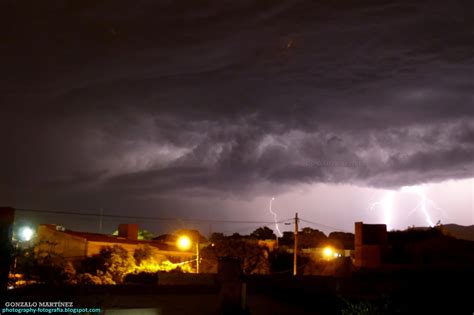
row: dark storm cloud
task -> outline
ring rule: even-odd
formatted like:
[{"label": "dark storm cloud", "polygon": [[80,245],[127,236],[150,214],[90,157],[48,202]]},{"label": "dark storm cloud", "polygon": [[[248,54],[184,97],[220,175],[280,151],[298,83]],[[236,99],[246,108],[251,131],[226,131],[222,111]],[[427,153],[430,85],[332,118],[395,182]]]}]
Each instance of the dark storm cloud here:
[{"label": "dark storm cloud", "polygon": [[303,183],[349,183],[382,187],[393,187],[454,178],[464,178],[473,176],[474,84],[474,11],[470,1],[330,1],[176,1],[71,1],[38,2],[32,1],[3,2],[2,79],[2,139],[9,151],[2,156],[0,171],[7,182],[4,199],[11,202],[26,194],[95,194],[106,200],[118,194],[148,197],[200,193],[260,194],[269,188],[294,186]]}]

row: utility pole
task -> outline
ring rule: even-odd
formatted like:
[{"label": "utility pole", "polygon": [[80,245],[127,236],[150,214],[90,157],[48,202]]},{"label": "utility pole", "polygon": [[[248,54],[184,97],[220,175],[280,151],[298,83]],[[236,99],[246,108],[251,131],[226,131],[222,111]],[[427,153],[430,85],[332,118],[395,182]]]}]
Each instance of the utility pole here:
[{"label": "utility pole", "polygon": [[294,233],[294,250],[293,275],[296,276],[297,274],[297,261],[298,243],[298,213],[296,213],[295,216],[294,221],[295,219],[294,226],[295,226]]},{"label": "utility pole", "polygon": [[200,241],[196,242],[196,257],[197,255],[196,260],[196,273],[199,274],[200,264],[200,253],[199,246],[199,242]]}]

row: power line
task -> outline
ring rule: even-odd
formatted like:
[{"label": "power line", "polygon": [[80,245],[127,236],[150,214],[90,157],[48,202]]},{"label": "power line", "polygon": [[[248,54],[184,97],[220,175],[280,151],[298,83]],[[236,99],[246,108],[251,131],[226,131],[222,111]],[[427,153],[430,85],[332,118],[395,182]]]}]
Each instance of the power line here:
[{"label": "power line", "polygon": [[[137,216],[122,215],[98,213],[85,212],[81,212],[76,210],[70,211],[63,211],[43,209],[21,208],[14,208],[18,211],[38,213],[44,213],[66,215],[88,216],[99,217],[99,218],[104,217],[126,219],[152,220],[155,221],[182,221],[186,222],[209,223],[218,223],[241,224],[267,224],[284,223],[291,222],[293,218],[286,219],[275,222],[273,221],[263,221],[241,220],[229,220],[207,219],[189,219],[166,217],[159,217]],[[299,219],[300,221],[321,227],[324,227],[336,231],[345,231],[341,229],[336,227],[335,227],[300,218]]]},{"label": "power line", "polygon": [[[253,231],[257,228],[256,227],[255,225],[251,225],[243,228],[240,228],[236,230],[234,229],[230,230],[229,228],[223,230],[223,232],[238,233],[243,233]],[[267,225],[265,225],[263,226],[270,229],[272,228]]]},{"label": "power line", "polygon": [[315,222],[300,218],[299,220],[306,223],[312,224],[317,226],[327,228],[335,231],[339,231],[348,232],[342,229],[326,225]]},{"label": "power line", "polygon": [[[174,218],[166,217],[168,218],[160,217],[131,216],[125,215],[120,215],[97,213],[91,213],[76,211],[61,211],[41,209],[14,208],[18,211],[38,213],[47,213],[52,214],[73,215],[84,216],[103,217],[129,219],[149,220],[158,221],[177,221],[179,220],[187,222],[215,223],[221,223],[244,224],[275,224],[275,221],[262,221],[228,220],[206,219],[190,219]],[[282,223],[293,219],[287,219],[276,222],[278,223]]]}]

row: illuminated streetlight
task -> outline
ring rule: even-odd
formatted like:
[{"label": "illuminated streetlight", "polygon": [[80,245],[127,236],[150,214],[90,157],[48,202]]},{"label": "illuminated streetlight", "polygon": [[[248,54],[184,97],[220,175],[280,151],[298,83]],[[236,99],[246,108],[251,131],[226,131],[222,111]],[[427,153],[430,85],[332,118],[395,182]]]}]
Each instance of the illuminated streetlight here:
[{"label": "illuminated streetlight", "polygon": [[[183,235],[184,236],[180,236],[177,241],[177,245],[179,249],[185,251],[190,249],[192,245],[192,243],[191,239],[187,236]],[[199,251],[199,242],[196,242],[196,273],[199,273],[199,262],[200,258]]]},{"label": "illuminated streetlight", "polygon": [[324,247],[323,253],[324,257],[326,257],[328,259],[332,258],[334,254],[334,252],[332,248],[330,247],[326,247],[325,249]]},{"label": "illuminated streetlight", "polygon": [[19,233],[19,237],[21,241],[30,241],[32,238],[34,234],[34,230],[29,227],[25,226],[25,227],[20,228]]},{"label": "illuminated streetlight", "polygon": [[184,251],[190,249],[192,244],[191,240],[188,236],[182,235],[184,236],[180,236],[177,241],[177,245],[179,249]]},{"label": "illuminated streetlight", "polygon": [[33,229],[27,226],[23,226],[18,229],[18,240],[15,241],[15,254],[13,268],[11,273],[16,274],[17,270],[17,263],[19,252],[19,247],[21,242],[29,242],[33,237],[35,233]]}]

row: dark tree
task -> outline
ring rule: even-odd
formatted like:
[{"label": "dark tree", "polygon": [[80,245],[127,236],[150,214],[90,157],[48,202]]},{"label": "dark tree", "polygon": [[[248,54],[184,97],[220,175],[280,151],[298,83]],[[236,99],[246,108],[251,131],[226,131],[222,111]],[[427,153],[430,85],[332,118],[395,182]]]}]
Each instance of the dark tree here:
[{"label": "dark tree", "polygon": [[25,248],[18,248],[15,254],[17,264],[15,272],[23,274],[25,280],[33,280],[39,283],[57,284],[66,282],[68,280],[63,277],[63,271],[66,265],[66,262],[64,258],[56,252],[55,248],[57,244],[53,242],[45,241],[41,240],[37,245]]},{"label": "dark tree", "polygon": [[244,236],[243,236],[238,233],[234,233],[228,238],[230,239],[239,240],[244,238]]},{"label": "dark tree", "polygon": [[115,245],[112,247],[106,246],[101,249],[100,253],[87,258],[82,263],[81,272],[83,275],[81,282],[89,283],[114,284],[122,283],[123,277],[134,268],[134,259],[131,254],[121,246]]},{"label": "dark tree", "polygon": [[209,241],[213,243],[224,240],[227,237],[222,233],[212,233],[212,235],[210,237]]},{"label": "dark tree", "polygon": [[328,241],[336,247],[347,249],[354,249],[354,243],[355,241],[354,234],[350,233],[342,232],[333,232],[329,234],[329,237]]},{"label": "dark tree", "polygon": [[152,257],[152,255],[151,248],[148,246],[144,246],[146,247],[134,249],[134,253],[133,256],[135,260],[135,263],[138,267],[144,259],[145,260],[146,260]]},{"label": "dark tree", "polygon": [[294,242],[294,234],[293,232],[285,231],[284,233],[283,231],[283,235],[280,239],[279,237],[279,245],[288,246],[292,246]]},{"label": "dark tree", "polygon": [[302,248],[313,248],[320,247],[322,243],[326,241],[327,239],[326,235],[322,232],[316,229],[308,228],[310,227],[306,227],[302,229],[302,230],[299,234],[299,246]]},{"label": "dark tree", "polygon": [[271,229],[266,226],[262,227],[260,227],[250,234],[251,237],[260,240],[275,239],[276,237],[272,229]]},{"label": "dark tree", "polygon": [[217,272],[217,262],[219,258],[228,257],[234,257],[239,259],[243,270],[245,274],[268,274],[270,270],[268,255],[268,249],[263,246],[259,246],[258,241],[254,239],[244,238],[233,238],[232,236],[222,240],[216,241],[213,246],[209,246],[201,250],[202,260],[201,266],[203,271],[208,272]]}]

